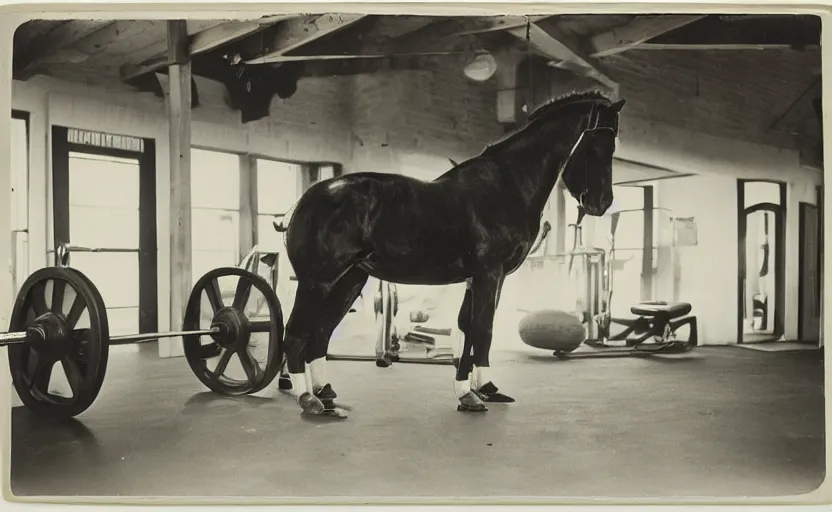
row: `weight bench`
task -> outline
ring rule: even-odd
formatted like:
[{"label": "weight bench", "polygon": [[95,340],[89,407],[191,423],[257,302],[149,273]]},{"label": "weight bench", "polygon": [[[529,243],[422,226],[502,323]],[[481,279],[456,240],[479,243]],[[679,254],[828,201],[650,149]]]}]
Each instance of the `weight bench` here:
[{"label": "weight bench", "polygon": [[[630,311],[637,318],[600,318],[599,323],[602,331],[608,333],[607,340],[612,341],[625,341],[626,345],[635,351],[646,352],[683,352],[698,345],[698,333],[696,316],[689,315],[692,309],[692,305],[684,302],[644,301],[630,307]],[[689,338],[685,341],[675,340],[675,332],[686,324],[690,327]],[[597,348],[613,348],[607,342],[600,340],[596,341],[588,340],[584,343]],[[610,323],[625,326],[624,330],[614,335],[609,334]],[[644,343],[652,338],[655,343]]]}]

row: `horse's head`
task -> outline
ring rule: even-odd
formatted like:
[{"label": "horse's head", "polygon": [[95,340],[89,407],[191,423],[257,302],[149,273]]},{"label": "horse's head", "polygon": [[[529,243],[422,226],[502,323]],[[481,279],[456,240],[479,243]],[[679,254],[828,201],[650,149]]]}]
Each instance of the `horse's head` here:
[{"label": "horse's head", "polygon": [[618,132],[618,116],[626,101],[622,100],[613,103],[602,98],[592,101],[584,101],[580,107],[584,109],[583,128],[573,148],[562,172],[562,179],[570,193],[578,202],[585,213],[595,216],[602,216],[613,202],[612,181],[612,166]]}]

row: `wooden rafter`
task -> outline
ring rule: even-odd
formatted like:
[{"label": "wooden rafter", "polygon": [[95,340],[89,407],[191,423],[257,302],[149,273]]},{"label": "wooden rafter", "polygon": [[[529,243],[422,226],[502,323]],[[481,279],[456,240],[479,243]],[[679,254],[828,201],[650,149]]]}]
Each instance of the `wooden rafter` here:
[{"label": "wooden rafter", "polygon": [[246,59],[246,64],[264,64],[279,61],[285,54],[306,44],[344,28],[366,17],[364,14],[324,14],[326,15],[305,16],[283,22],[276,26],[263,51],[255,57]]},{"label": "wooden rafter", "polygon": [[[532,23],[528,28],[528,41],[534,50],[547,58],[566,63],[561,66],[573,71],[582,70],[582,74],[595,80],[617,94],[619,85],[606,74],[599,65],[581,51],[579,42],[563,33],[553,24],[546,24],[545,29],[542,23]],[[525,41],[527,37],[527,27],[519,27],[507,30],[514,36]]]},{"label": "wooden rafter", "polygon": [[532,16],[504,16],[490,17],[481,21],[479,27],[460,31],[454,35],[458,36],[473,35],[497,31],[509,30],[513,28],[524,27],[529,22],[533,23],[550,17],[550,15],[534,15]]},{"label": "wooden rafter", "polygon": [[[793,45],[783,44],[756,44],[742,43],[732,44],[728,43],[722,44],[692,44],[680,43],[676,44],[670,43],[644,43],[632,49],[639,51],[643,50],[648,51],[747,51],[770,50],[787,50],[794,49]],[[810,51],[819,50],[819,46],[812,45],[803,47],[795,51]]]},{"label": "wooden rafter", "polygon": [[[14,56],[14,76],[18,79],[25,80],[31,77],[41,65],[48,63],[52,59],[61,58],[60,52],[67,47],[115,23],[107,20],[70,20],[59,24],[51,30],[36,37]],[[83,59],[84,55],[77,55],[76,58]]]},{"label": "wooden rafter", "polygon": [[[270,25],[262,19],[251,21],[222,23],[210,27],[191,36],[188,41],[188,49],[189,55],[193,56],[208,52],[224,45],[252,35],[263,30]],[[161,52],[156,55],[139,63],[131,63],[123,65],[121,69],[121,75],[123,80],[127,81],[147,73],[154,72],[166,67],[170,64],[168,52]],[[283,20],[297,17],[297,15],[286,15],[281,17],[275,16],[269,17],[269,23],[276,23],[279,18]]]},{"label": "wooden rafter", "polygon": [[706,17],[708,15],[663,15],[659,16],[641,16],[624,25],[594,36],[591,39],[592,52],[590,56],[595,58],[613,55],[636,47],[660,35],[677,29]]},{"label": "wooden rafter", "polygon": [[428,51],[420,52],[416,51],[410,52],[374,53],[358,54],[333,54],[311,55],[285,55],[273,58],[269,63],[298,62],[325,61],[336,60],[363,60],[384,59],[394,57],[429,57],[459,55],[465,54],[469,55],[473,52],[455,51],[450,50],[446,51]]}]

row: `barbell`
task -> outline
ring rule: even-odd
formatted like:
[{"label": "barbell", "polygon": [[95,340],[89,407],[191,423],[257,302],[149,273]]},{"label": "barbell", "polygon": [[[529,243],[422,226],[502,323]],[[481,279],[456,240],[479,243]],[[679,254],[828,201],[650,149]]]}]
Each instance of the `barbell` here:
[{"label": "barbell", "polygon": [[[249,271],[234,267],[224,267],[210,270],[196,282],[188,299],[181,331],[110,336],[107,312],[101,295],[90,279],[79,270],[68,267],[46,267],[31,274],[23,284],[15,300],[8,333],[0,333],[0,346],[7,346],[12,382],[23,404],[34,413],[57,419],[73,417],[87,410],[99,395],[106,372],[110,346],[145,342],[165,338],[182,337],[185,359],[200,382],[216,393],[234,395],[255,393],[269,385],[278,374],[283,360],[283,320],[281,308],[275,293],[265,279]],[[62,365],[72,396],[68,397],[49,391],[49,383],[53,367],[58,363]],[[268,333],[267,359],[263,368],[250,352],[254,333]],[[238,276],[232,304],[225,304],[218,280],[227,276]],[[262,293],[269,316],[258,315],[263,308],[262,301],[250,317],[246,310],[253,288]],[[246,379],[234,379],[225,374],[234,354],[238,357]],[[211,315],[210,325],[202,326],[203,298],[207,298]],[[218,359],[213,370],[208,367],[208,359]],[[85,312],[88,326],[81,327]]]}]

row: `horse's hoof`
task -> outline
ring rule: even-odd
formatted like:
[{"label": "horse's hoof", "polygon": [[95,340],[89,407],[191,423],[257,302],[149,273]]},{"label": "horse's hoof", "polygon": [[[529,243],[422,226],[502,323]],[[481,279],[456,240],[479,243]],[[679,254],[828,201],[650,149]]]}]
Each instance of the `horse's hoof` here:
[{"label": "horse's hoof", "polygon": [[286,390],[284,391],[292,390],[293,388],[290,378],[287,376],[281,376],[278,380],[278,388],[281,390]]},{"label": "horse's hoof", "polygon": [[498,388],[490,381],[477,389],[477,394],[482,398],[484,402],[497,403],[512,403],[516,400],[504,394],[498,392]]},{"label": "horse's hoof", "polygon": [[319,416],[325,411],[325,407],[322,401],[308,392],[304,392],[298,399],[298,402],[303,412],[302,414]]},{"label": "horse's hoof", "polygon": [[384,368],[389,367],[392,363],[388,360],[384,358],[377,358],[376,361],[376,366],[380,368]]},{"label": "horse's hoof", "polygon": [[323,404],[325,409],[329,410],[335,408],[334,399],[337,398],[337,395],[330,384],[326,384],[324,387],[314,392],[315,397],[319,399]]},{"label": "horse's hoof", "polygon": [[347,419],[348,415],[345,409],[337,407],[331,408],[326,408],[321,415],[322,416],[331,417],[341,419]]},{"label": "horse's hoof", "polygon": [[484,412],[488,410],[485,405],[475,393],[470,391],[458,399],[461,403],[457,406],[457,410],[463,412]]}]

